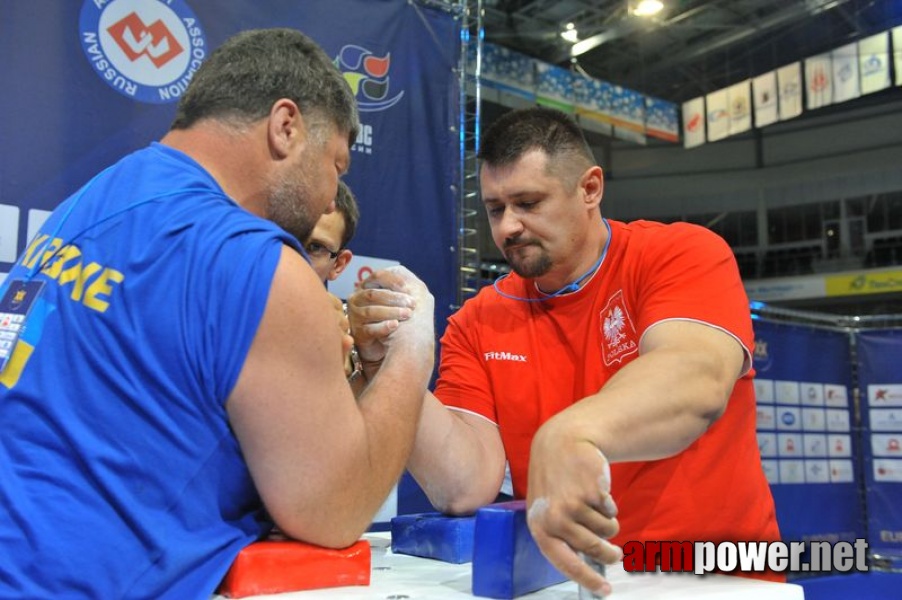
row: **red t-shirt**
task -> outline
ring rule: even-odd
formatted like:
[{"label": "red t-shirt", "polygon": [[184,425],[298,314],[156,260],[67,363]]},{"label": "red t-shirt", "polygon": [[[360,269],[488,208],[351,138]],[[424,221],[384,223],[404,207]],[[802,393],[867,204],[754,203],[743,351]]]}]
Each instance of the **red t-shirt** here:
[{"label": "red t-shirt", "polygon": [[[526,496],[529,454],[533,434],[547,419],[585,397],[596,393],[619,369],[637,357],[640,338],[653,325],[669,319],[688,319],[708,324],[732,334],[745,347],[747,371],[736,384],[724,414],[703,435],[681,453],[668,459],[612,464],[612,494],[619,508],[620,534],[611,541],[763,541],[780,540],[773,501],[760,461],[755,428],[755,401],[750,358],[754,340],[747,299],[732,252],[722,239],[702,227],[681,223],[669,225],[640,221],[629,224],[611,221],[612,238],[607,255],[600,269],[580,291],[541,302],[525,302],[505,297],[492,287],[486,287],[451,317],[442,340],[440,376],[434,393],[445,405],[480,415],[499,425],[517,498]],[[518,297],[541,298],[533,283],[512,274],[497,284],[503,294]]]}]

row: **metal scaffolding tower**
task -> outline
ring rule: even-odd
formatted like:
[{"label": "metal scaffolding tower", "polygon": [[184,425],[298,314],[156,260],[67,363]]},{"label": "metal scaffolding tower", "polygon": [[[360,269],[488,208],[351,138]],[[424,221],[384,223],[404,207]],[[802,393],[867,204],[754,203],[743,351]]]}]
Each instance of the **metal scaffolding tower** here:
[{"label": "metal scaffolding tower", "polygon": [[459,4],[461,51],[458,70],[459,84],[459,157],[457,222],[458,226],[458,277],[456,309],[468,298],[474,295],[481,286],[480,255],[477,234],[477,217],[481,209],[479,201],[477,153],[479,148],[481,112],[480,82],[483,38],[483,23],[484,9],[482,0],[461,0]]}]

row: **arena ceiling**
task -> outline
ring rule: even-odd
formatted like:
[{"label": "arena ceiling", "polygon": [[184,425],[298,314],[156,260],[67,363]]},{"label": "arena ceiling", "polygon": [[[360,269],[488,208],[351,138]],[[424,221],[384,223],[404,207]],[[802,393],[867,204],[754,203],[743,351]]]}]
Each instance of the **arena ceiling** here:
[{"label": "arena ceiling", "polygon": [[[655,18],[643,18],[628,13],[628,0],[483,0],[485,40],[548,62],[571,67],[590,76],[666,100],[681,102],[822,52],[902,24],[902,0],[662,0],[667,8]],[[576,30],[579,42],[574,45],[560,36],[570,22]],[[589,47],[574,57],[573,48]]]}]

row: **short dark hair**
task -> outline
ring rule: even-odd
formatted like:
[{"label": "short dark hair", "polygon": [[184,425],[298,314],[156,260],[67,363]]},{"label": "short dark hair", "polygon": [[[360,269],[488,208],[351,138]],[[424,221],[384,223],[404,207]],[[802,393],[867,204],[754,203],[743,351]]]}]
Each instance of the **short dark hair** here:
[{"label": "short dark hair", "polygon": [[550,162],[559,158],[577,159],[584,164],[580,172],[597,163],[579,125],[570,117],[559,111],[543,107],[534,107],[525,109],[512,110],[493,122],[484,133],[477,157],[483,163],[493,167],[507,166],[513,164],[529,151],[540,150],[546,153]]},{"label": "short dark hair", "polygon": [[341,213],[345,225],[340,247],[345,249],[355,234],[359,218],[359,208],[355,196],[349,187],[343,180],[339,180],[337,194],[335,202],[337,212]]},{"label": "short dark hair", "polygon": [[178,106],[171,129],[187,129],[199,121],[207,118],[231,121],[238,125],[249,124],[267,116],[276,100],[287,98],[295,102],[304,116],[314,121],[325,118],[349,135],[349,144],[353,143],[359,127],[359,118],[355,98],[347,82],[328,56],[313,40],[299,31],[287,28],[249,30],[236,34],[211,53],[194,75]]}]

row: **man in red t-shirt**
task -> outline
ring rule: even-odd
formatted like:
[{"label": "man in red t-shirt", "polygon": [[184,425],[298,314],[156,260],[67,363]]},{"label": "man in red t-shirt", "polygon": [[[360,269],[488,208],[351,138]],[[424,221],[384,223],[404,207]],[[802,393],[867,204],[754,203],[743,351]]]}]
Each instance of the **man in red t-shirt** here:
[{"label": "man in red t-shirt", "polygon": [[[630,541],[771,541],[779,539],[772,496],[760,464],[756,436],[751,351],[754,342],[747,300],[732,252],[724,241],[706,229],[692,225],[608,221],[602,217],[603,174],[577,125],[567,115],[541,107],[507,113],[486,132],[480,152],[482,196],[494,240],[514,272],[483,290],[451,317],[442,341],[440,376],[433,396],[427,395],[409,468],[438,510],[464,515],[495,499],[509,461],[515,497],[527,499],[529,528],[543,552],[561,572],[587,587],[609,594],[611,586],[579,559],[579,552],[605,564],[621,560],[620,544]],[[380,314],[372,302],[395,303],[392,292],[372,289],[352,299],[352,306],[368,303],[370,323]],[[379,342],[357,339],[365,363],[379,358]]]}]

